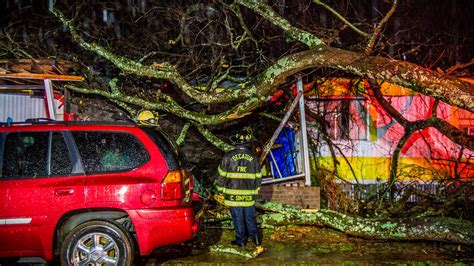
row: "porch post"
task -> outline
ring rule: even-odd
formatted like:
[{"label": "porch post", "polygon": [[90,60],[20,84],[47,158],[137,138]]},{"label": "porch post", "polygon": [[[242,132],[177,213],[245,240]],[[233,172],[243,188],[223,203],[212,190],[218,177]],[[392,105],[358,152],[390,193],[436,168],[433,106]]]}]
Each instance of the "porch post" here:
[{"label": "porch post", "polygon": [[301,130],[302,135],[303,151],[304,171],[305,177],[305,186],[311,186],[310,169],[309,153],[308,146],[308,141],[306,125],[305,112],[304,95],[302,79],[301,77],[298,77],[297,86],[298,94],[302,95],[299,100],[300,118]]},{"label": "porch post", "polygon": [[47,101],[48,113],[49,119],[56,120],[56,114],[55,109],[56,111],[54,100],[54,95],[52,83],[50,79],[44,79],[44,84],[46,100]]}]

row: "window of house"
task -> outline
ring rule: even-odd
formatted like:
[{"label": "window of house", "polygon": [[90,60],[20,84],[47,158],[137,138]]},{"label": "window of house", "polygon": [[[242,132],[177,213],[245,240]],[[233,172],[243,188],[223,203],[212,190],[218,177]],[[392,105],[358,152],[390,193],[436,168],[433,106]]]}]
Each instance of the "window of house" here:
[{"label": "window of house", "polygon": [[324,118],[326,124],[325,126],[328,133],[333,140],[367,140],[368,136],[367,107],[367,99],[335,99],[331,98],[329,99],[319,98],[311,102],[310,106],[319,116]]},{"label": "window of house", "polygon": [[61,132],[19,132],[17,133],[8,133],[6,137],[3,154],[2,175],[3,178],[28,178],[43,177],[63,175],[67,175],[71,174],[73,166],[66,143]]},{"label": "window of house", "polygon": [[72,132],[72,133],[79,151],[84,168],[86,173],[98,173],[124,171],[131,170],[148,161],[148,154],[140,142],[132,135],[128,133],[116,132],[88,132],[84,131],[78,132]]}]

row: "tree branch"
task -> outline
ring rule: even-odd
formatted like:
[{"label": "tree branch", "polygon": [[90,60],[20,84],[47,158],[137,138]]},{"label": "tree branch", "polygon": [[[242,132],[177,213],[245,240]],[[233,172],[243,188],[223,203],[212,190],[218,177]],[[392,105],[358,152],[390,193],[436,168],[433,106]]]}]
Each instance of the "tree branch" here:
[{"label": "tree branch", "polygon": [[82,88],[74,85],[65,85],[65,87],[73,91],[85,94],[93,94],[102,96],[110,100],[114,100],[133,105],[139,106],[148,110],[159,110],[174,114],[184,119],[193,121],[202,125],[215,125],[220,124],[249,115],[251,110],[255,109],[254,105],[259,102],[254,98],[250,99],[244,103],[224,112],[218,114],[212,115],[203,114],[198,112],[191,111],[184,108],[177,103],[169,96],[163,95],[163,101],[155,102],[151,102],[139,97],[130,96],[126,95],[126,96],[102,90]]},{"label": "tree branch", "polygon": [[188,122],[186,123],[185,123],[176,141],[176,144],[181,145],[183,144],[188,131],[191,124]]},{"label": "tree branch", "polygon": [[[365,76],[372,80],[382,80],[397,84],[402,86],[411,88],[415,91],[434,97],[452,105],[474,112],[474,85],[427,69],[408,62],[389,59],[382,57],[375,57],[330,47],[326,46],[321,40],[309,33],[295,28],[289,24],[289,22],[281,17],[266,4],[258,0],[253,1],[247,0],[238,0],[237,2],[242,5],[254,10],[275,25],[280,27],[287,33],[301,42],[311,47],[319,46],[317,48],[306,51],[280,59],[276,64],[265,71],[265,72],[277,77],[279,73],[272,73],[271,68],[275,68],[281,64],[282,66],[287,65],[287,61],[292,61],[294,64],[291,74],[298,72],[306,68],[320,66],[331,67],[346,71],[361,76]],[[260,96],[265,93],[257,89]],[[387,20],[391,13],[390,11],[385,17]],[[396,8],[393,4],[392,9]]]},{"label": "tree branch", "polygon": [[285,31],[290,37],[312,48],[325,44],[322,40],[316,37],[312,34],[306,31],[300,29],[293,26],[285,19],[276,13],[266,2],[259,0],[237,0],[236,2],[241,5],[246,7],[256,12],[268,20],[273,24],[279,27]]},{"label": "tree branch", "polygon": [[134,60],[116,55],[99,44],[86,42],[78,33],[71,20],[67,20],[62,12],[56,9],[53,9],[53,14],[61,20],[64,25],[68,27],[74,40],[84,49],[95,53],[111,62],[125,74],[133,74],[138,76],[162,79],[167,79],[172,81],[184,92],[190,97],[203,104],[218,103],[240,100],[250,97],[253,92],[251,89],[232,89],[214,93],[207,91],[206,92],[198,90],[192,87],[176,69],[176,67],[167,62],[157,63],[150,65],[146,65]]},{"label": "tree branch", "polygon": [[410,88],[414,91],[424,94],[469,111],[474,112],[474,84],[469,83],[456,78],[444,75],[409,62],[395,60],[377,56],[366,56],[359,53],[326,46],[320,46],[320,47],[291,55],[278,60],[276,64],[269,68],[266,73],[276,76],[280,75],[281,73],[272,72],[272,68],[279,66],[287,71],[287,74],[293,74],[307,68],[321,66],[343,70],[362,77],[366,77],[370,80],[382,80]]},{"label": "tree branch", "polygon": [[330,6],[325,3],[324,3],[319,0],[313,0],[313,3],[322,6],[333,14],[345,24],[355,31],[357,33],[365,37],[369,36],[368,35],[367,33],[361,30],[351,23],[343,16],[338,12],[335,10]]},{"label": "tree branch", "polygon": [[200,133],[211,143],[218,148],[225,152],[229,151],[235,148],[234,147],[234,146],[228,144],[223,141],[215,136],[212,132],[201,125],[197,124],[194,124]]},{"label": "tree branch", "polygon": [[[378,86],[372,86],[372,91],[374,92],[374,96],[384,110],[399,123],[404,127],[406,133],[408,131],[421,130],[430,127],[436,128],[439,131],[445,136],[455,143],[459,145],[467,148],[474,151],[474,138],[467,135],[464,131],[457,128],[446,121],[440,118],[434,116],[426,119],[414,121],[410,121],[405,118],[389,103],[384,98]],[[433,110],[432,115],[436,115],[436,111],[437,101],[434,102]],[[408,138],[411,136],[407,136]]]},{"label": "tree branch", "polygon": [[377,26],[372,35],[369,41],[365,51],[366,54],[369,55],[371,54],[374,48],[376,42],[381,32],[382,28],[393,14],[395,11],[398,4],[398,0],[394,0],[391,7],[389,11]]}]

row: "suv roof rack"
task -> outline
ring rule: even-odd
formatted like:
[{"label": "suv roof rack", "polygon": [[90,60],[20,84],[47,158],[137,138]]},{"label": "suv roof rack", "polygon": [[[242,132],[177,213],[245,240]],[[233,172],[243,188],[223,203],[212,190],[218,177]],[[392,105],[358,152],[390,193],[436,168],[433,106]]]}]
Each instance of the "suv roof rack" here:
[{"label": "suv roof rack", "polygon": [[27,119],[23,122],[0,122],[0,126],[5,127],[5,126],[20,125],[52,125],[56,124],[61,125],[137,125],[132,121],[58,121],[46,118],[35,118],[33,119]]},{"label": "suv roof rack", "polygon": [[29,118],[31,119],[27,119],[26,118],[25,123],[33,123],[46,122],[44,123],[49,122],[55,122],[55,120],[54,119],[46,118]]}]

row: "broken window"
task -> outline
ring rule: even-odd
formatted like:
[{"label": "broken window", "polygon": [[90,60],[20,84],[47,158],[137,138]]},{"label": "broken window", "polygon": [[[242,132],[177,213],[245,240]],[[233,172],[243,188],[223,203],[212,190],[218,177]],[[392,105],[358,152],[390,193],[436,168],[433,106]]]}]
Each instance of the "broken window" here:
[{"label": "broken window", "polygon": [[131,134],[122,132],[112,132],[72,131],[73,135],[82,160],[86,174],[126,171],[133,169],[149,161],[148,153],[139,140]]}]

